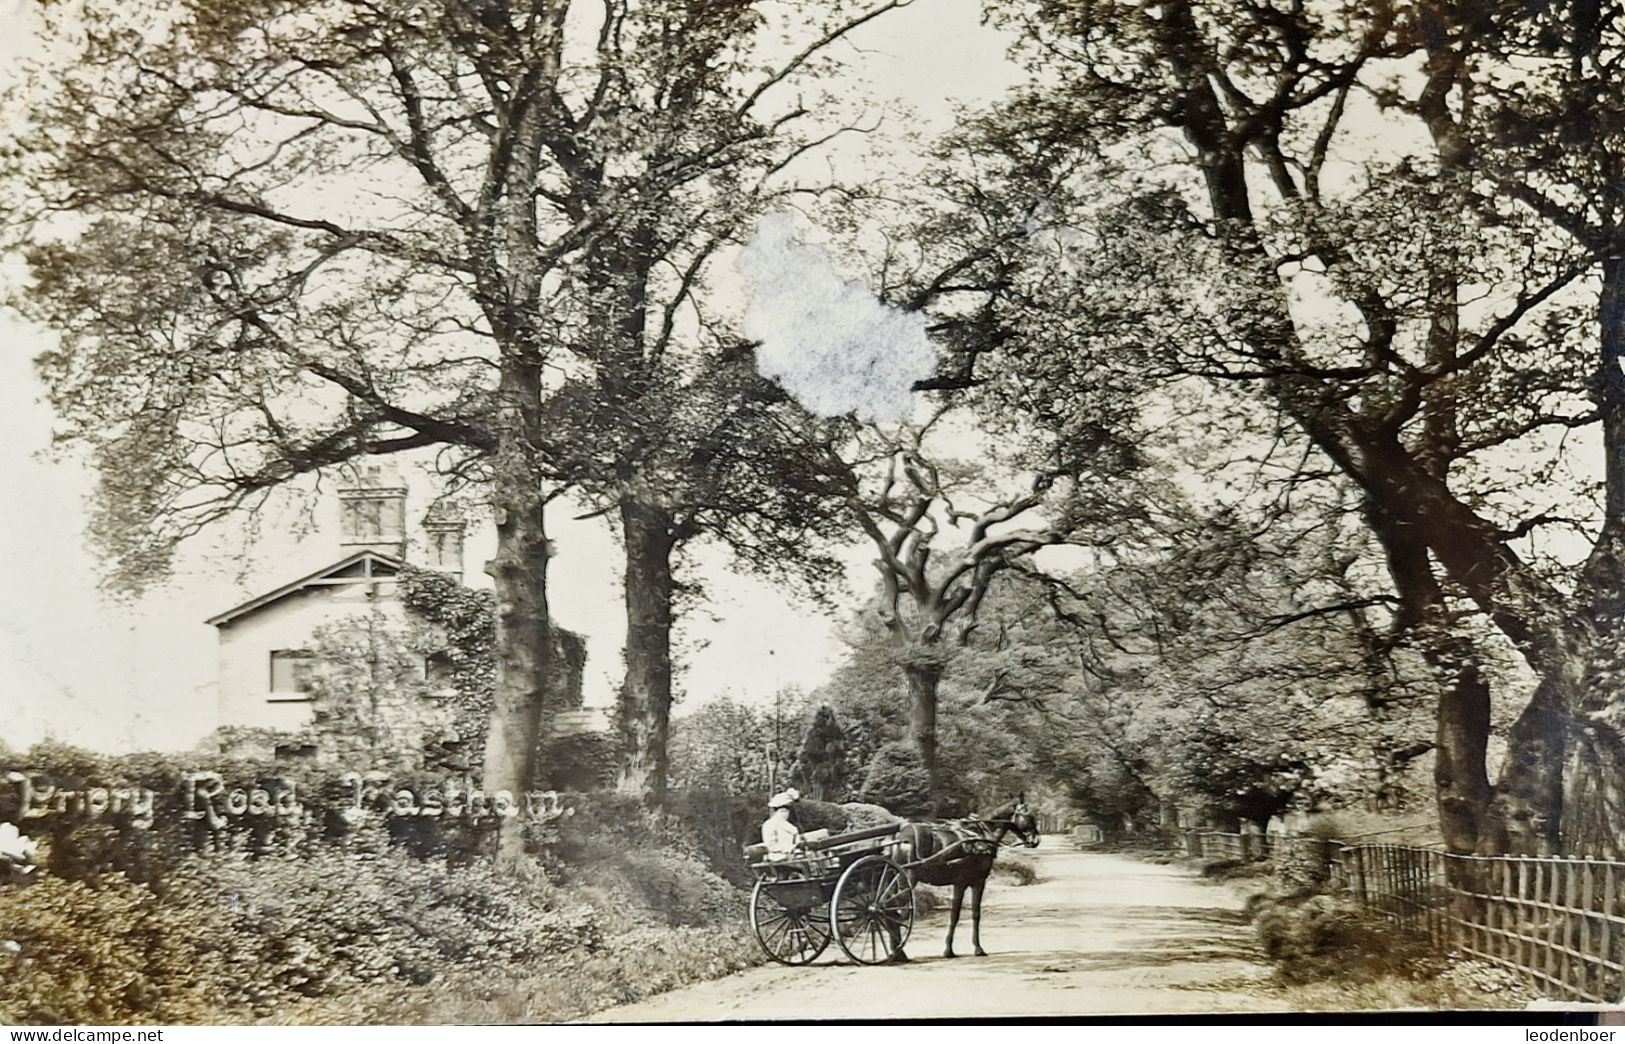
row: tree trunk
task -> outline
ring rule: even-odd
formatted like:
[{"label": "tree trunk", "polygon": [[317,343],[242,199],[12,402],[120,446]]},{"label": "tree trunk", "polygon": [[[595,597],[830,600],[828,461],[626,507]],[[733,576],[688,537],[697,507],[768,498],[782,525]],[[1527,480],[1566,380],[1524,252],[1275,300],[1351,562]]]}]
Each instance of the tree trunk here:
[{"label": "tree trunk", "polygon": [[940,814],[941,792],[937,762],[937,742],[936,731],[938,692],[943,669],[939,663],[905,665],[904,669],[909,691],[909,735],[911,743],[919,755],[927,777],[930,808],[933,815]]},{"label": "tree trunk", "polygon": [[625,750],[618,790],[658,802],[664,799],[667,783],[667,751],[672,690],[671,642],[673,583],[671,565],[673,544],[671,519],[665,511],[632,498],[623,498],[620,508],[625,546],[624,592],[627,615],[627,632],[625,648],[626,673],[621,695],[621,721]]},{"label": "tree trunk", "polygon": [[1535,695],[1509,731],[1507,759],[1496,789],[1488,850],[1493,854],[1542,855],[1554,851],[1561,828],[1564,767],[1567,750],[1567,716],[1562,709],[1562,678],[1549,674],[1540,679]]},{"label": "tree trunk", "polygon": [[1581,570],[1575,609],[1563,620],[1558,636],[1541,642],[1531,660],[1541,678],[1534,698],[1509,733],[1509,754],[1497,795],[1499,839],[1503,850],[1528,855],[1562,850],[1565,836],[1583,844],[1588,852],[1606,854],[1625,850],[1617,797],[1625,787],[1625,768],[1618,725],[1621,715],[1618,680],[1625,657],[1621,641],[1621,622],[1625,617],[1625,261],[1610,250],[1601,261],[1602,284],[1597,313],[1600,353],[1591,391],[1602,415],[1605,492],[1603,524],[1596,543]]},{"label": "tree trunk", "polygon": [[[1421,639],[1422,653],[1442,683],[1440,699],[1435,715],[1435,797],[1441,831],[1450,852],[1475,854],[1485,845],[1492,793],[1486,763],[1490,723],[1491,693],[1488,681],[1481,672],[1472,639],[1453,633],[1445,609],[1443,590],[1435,577],[1427,546],[1411,519],[1391,513],[1380,499],[1369,495],[1363,513],[1385,552],[1389,573],[1399,597],[1399,609],[1394,622],[1395,637],[1407,634]],[[1453,427],[1453,413],[1437,415],[1435,425]],[[1431,471],[1438,475],[1447,468],[1443,457]],[[1436,435],[1428,441],[1435,446],[1444,439]]]},{"label": "tree trunk", "polygon": [[[485,570],[493,578],[496,608],[495,635],[496,666],[491,711],[485,746],[482,786],[488,795],[505,790],[517,796],[530,787],[536,776],[538,750],[543,728],[542,714],[550,671],[550,624],[546,587],[549,552],[540,494],[527,494],[528,480],[510,474],[510,480],[524,482],[499,500],[497,515],[497,551]],[[516,815],[500,824],[497,851],[498,866],[513,868],[524,856],[522,824]]]},{"label": "tree trunk", "polygon": [[1441,696],[1436,715],[1435,769],[1436,801],[1441,831],[1449,852],[1469,854],[1481,852],[1486,839],[1492,792],[1487,772],[1486,761],[1491,715],[1491,694],[1489,685],[1472,659],[1474,651],[1469,641],[1452,638],[1445,649],[1431,653],[1429,657],[1450,682]]}]

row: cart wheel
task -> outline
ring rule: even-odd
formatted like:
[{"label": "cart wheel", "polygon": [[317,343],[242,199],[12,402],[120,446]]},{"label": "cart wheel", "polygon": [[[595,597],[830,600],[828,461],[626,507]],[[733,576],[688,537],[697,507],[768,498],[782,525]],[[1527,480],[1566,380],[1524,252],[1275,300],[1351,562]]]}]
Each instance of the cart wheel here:
[{"label": "cart wheel", "polygon": [[840,948],[855,962],[868,965],[886,963],[906,945],[914,918],[914,890],[907,873],[897,864],[884,856],[870,855],[855,862],[843,873],[836,886],[830,906],[830,927]]},{"label": "cart wheel", "polygon": [[770,882],[758,880],[752,893],[749,914],[750,924],[764,953],[775,962],[792,966],[809,964],[823,952],[830,940],[829,929],[821,908],[789,909],[779,904],[768,888]]}]

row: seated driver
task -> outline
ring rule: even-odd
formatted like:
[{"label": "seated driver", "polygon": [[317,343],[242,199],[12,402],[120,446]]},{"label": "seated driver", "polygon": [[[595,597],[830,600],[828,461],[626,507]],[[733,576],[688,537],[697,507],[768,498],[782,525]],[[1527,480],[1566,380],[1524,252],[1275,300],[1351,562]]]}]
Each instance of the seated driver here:
[{"label": "seated driver", "polygon": [[790,857],[801,840],[801,834],[791,819],[791,807],[801,796],[793,788],[773,795],[767,804],[772,813],[762,826],[762,843],[767,847],[769,860],[780,860]]}]

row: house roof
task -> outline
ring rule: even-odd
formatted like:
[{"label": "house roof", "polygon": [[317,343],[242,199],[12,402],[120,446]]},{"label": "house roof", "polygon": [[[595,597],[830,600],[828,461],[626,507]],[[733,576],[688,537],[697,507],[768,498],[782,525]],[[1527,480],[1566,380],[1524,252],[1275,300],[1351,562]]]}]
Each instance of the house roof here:
[{"label": "house roof", "polygon": [[309,588],[370,582],[376,578],[394,576],[404,564],[400,559],[374,550],[361,550],[309,575],[300,578],[208,619],[204,623],[214,626],[224,626],[247,614]]}]

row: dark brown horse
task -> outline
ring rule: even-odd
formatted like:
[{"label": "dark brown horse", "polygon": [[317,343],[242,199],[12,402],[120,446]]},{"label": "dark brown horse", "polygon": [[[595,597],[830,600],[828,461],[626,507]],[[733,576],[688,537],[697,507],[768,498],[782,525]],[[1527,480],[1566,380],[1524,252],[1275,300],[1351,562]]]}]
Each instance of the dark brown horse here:
[{"label": "dark brown horse", "polygon": [[[972,893],[973,944],[975,956],[986,956],[978,938],[983,892],[1001,846],[1012,836],[1022,845],[1032,849],[1040,844],[1036,820],[1021,794],[1016,799],[985,815],[952,820],[909,823],[899,828],[897,862],[914,865],[910,875],[916,883],[954,888],[944,957],[955,957],[953,942],[967,889]],[[895,960],[907,960],[899,946]]]}]

